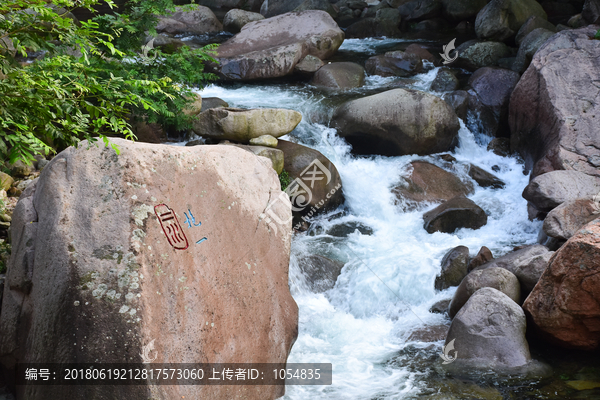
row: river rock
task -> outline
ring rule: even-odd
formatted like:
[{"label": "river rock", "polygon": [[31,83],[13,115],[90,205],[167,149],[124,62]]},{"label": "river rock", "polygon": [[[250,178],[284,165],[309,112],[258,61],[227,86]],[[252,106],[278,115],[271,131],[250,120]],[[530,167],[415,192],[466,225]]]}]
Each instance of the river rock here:
[{"label": "river rock", "polygon": [[279,137],[289,133],[300,123],[302,116],[299,112],[285,109],[248,109],[226,108],[213,108],[199,114],[193,124],[193,131],[198,135],[204,137],[221,140],[230,140],[242,143],[248,143],[250,139],[256,138],[265,135],[270,135],[274,137]]},{"label": "river rock", "polygon": [[282,151],[278,149],[265,146],[249,145],[231,144],[236,146],[252,153],[258,156],[263,157],[270,161],[266,164],[273,168],[278,175],[281,174],[284,167],[284,155]]},{"label": "river rock", "polygon": [[265,0],[261,6],[260,13],[267,18],[273,17],[282,14],[292,11],[297,7],[301,5],[305,0]]},{"label": "river rock", "polygon": [[28,164],[20,160],[17,160],[13,163],[6,162],[5,166],[6,165],[10,171],[11,176],[17,178],[25,178],[29,176],[34,172],[35,172],[35,168],[33,164]]},{"label": "river rock", "polygon": [[595,220],[587,225],[571,238],[557,251],[540,280],[524,303],[523,307],[537,333],[543,338],[566,347],[593,350],[597,349],[600,344],[600,280],[598,279],[600,267],[600,220]]},{"label": "river rock", "polygon": [[250,145],[261,146],[276,148],[278,142],[276,138],[270,135],[263,135],[252,139],[250,139],[249,143]]},{"label": "river rock", "polygon": [[220,62],[219,72],[225,79],[240,80],[248,80],[281,77],[292,73],[296,64],[309,54],[322,59],[326,59],[335,53],[344,40],[344,34],[329,14],[323,11],[314,10],[295,13],[289,13],[259,21],[252,22],[244,26],[241,32],[219,46],[217,58]]},{"label": "river rock", "polygon": [[511,155],[510,144],[510,139],[501,137],[499,138],[495,138],[491,140],[487,147],[487,151],[491,151],[495,154],[503,157],[507,157]]},{"label": "river rock", "polygon": [[292,209],[297,221],[303,217],[307,219],[317,214],[335,209],[345,202],[342,187],[342,180],[335,166],[331,161],[318,151],[286,140],[278,140],[277,148],[284,152],[284,168],[292,180],[297,182],[297,185],[290,185],[286,191],[290,196],[292,201]]},{"label": "river rock", "polygon": [[467,228],[476,230],[487,224],[487,216],[484,210],[471,200],[462,196],[458,196],[445,202],[432,210],[429,211],[423,215],[424,223],[424,229],[429,233],[439,232],[448,233],[452,233],[458,229]]},{"label": "river rock", "polygon": [[453,91],[459,88],[459,81],[453,72],[448,69],[440,69],[431,84],[430,90],[437,92],[442,92]]},{"label": "river rock", "polygon": [[445,101],[452,107],[459,118],[466,120],[467,116],[469,100],[469,96],[467,92],[462,90],[458,90],[453,92],[444,94],[443,99]]},{"label": "river rock", "polygon": [[[194,362],[217,363],[264,362],[285,363],[298,332],[298,308],[287,287],[291,239],[290,204],[282,201],[270,211],[288,223],[276,233],[258,219],[268,203],[282,194],[277,175],[256,156],[232,146],[205,146],[183,147],[137,143],[115,138],[109,140],[119,148],[119,155],[110,147],[81,144],[76,148],[71,147],[57,155],[44,170],[38,180],[26,189],[13,214],[12,236],[13,249],[9,264],[0,322],[0,361],[5,371],[14,371],[16,362],[69,362],[142,363],[142,348],[153,344],[156,363]],[[97,398],[193,398],[232,399],[242,390],[247,398],[274,399],[284,395],[283,386],[151,386],[146,383],[135,386],[96,386],[92,391]],[[89,395],[90,387],[70,385],[39,388],[24,385],[17,389],[16,397],[30,399],[81,399]]]},{"label": "river rock", "polygon": [[426,49],[419,45],[415,43],[412,43],[406,48],[404,52],[408,54],[413,54],[417,55],[420,59],[425,60],[426,60],[433,63],[435,61],[435,57]]},{"label": "river rock", "polygon": [[322,60],[317,57],[310,55],[305,56],[294,68],[294,72],[296,72],[302,75],[312,75],[320,69],[324,64]]},{"label": "river rock", "polygon": [[500,59],[510,56],[511,52],[510,48],[503,43],[490,41],[488,42],[483,42],[475,40],[470,40],[460,45],[456,50],[458,57],[455,63],[456,66],[464,68],[473,71],[483,67],[497,65]]},{"label": "river rock", "polygon": [[457,116],[449,105],[438,97],[421,91],[404,89],[395,89],[378,94],[365,97],[345,103],[335,111],[332,120],[333,127],[337,129],[339,135],[347,140],[353,147],[353,152],[357,154],[378,154],[392,156],[411,154],[421,155],[453,150],[457,142],[457,134],[460,127]]},{"label": "river rock", "polygon": [[241,9],[256,12],[260,10],[263,0],[197,0],[196,3],[210,8],[214,10],[221,11],[220,15],[221,17],[223,12],[228,11],[232,9]]},{"label": "river rock", "polygon": [[403,177],[401,183],[392,189],[398,200],[398,204],[402,204],[405,211],[417,209],[420,203],[431,203],[449,200],[460,195],[470,195],[473,191],[473,186],[462,182],[457,176],[433,164],[423,161],[412,161],[410,176]]},{"label": "river rock", "polygon": [[370,227],[359,222],[352,221],[335,225],[326,231],[326,234],[336,237],[347,237],[357,231],[364,235],[372,235],[374,230]]},{"label": "river rock", "polygon": [[557,207],[564,202],[581,198],[590,198],[600,192],[600,177],[592,176],[576,171],[552,171],[536,177],[525,188],[523,192],[523,197],[533,204],[537,209],[544,212],[548,212]]},{"label": "river rock", "polygon": [[225,101],[219,98],[215,97],[206,97],[208,98],[203,98],[201,111],[199,112],[203,112],[209,109],[214,108],[225,108],[229,107],[229,104]]},{"label": "river rock", "polygon": [[582,16],[588,23],[597,25],[600,24],[600,3],[596,0],[586,0],[584,4],[582,12]]},{"label": "river rock", "polygon": [[365,81],[365,70],[361,65],[350,62],[339,62],[328,64],[322,67],[315,73],[311,82],[312,85],[334,89],[348,89],[357,88],[363,86]]},{"label": "river rock", "polygon": [[170,34],[192,33],[197,34],[209,33],[222,31],[223,27],[213,12],[206,6],[194,5],[195,10],[189,11],[184,10],[180,7],[176,7],[176,11],[169,16],[159,17],[156,32],[166,32]]},{"label": "river rock", "polygon": [[539,28],[543,28],[554,33],[556,32],[556,27],[551,23],[545,19],[538,17],[534,15],[534,16],[529,17],[519,30],[515,38],[515,43],[519,46],[528,34],[534,30]]},{"label": "river rock", "polygon": [[308,255],[310,256],[300,258],[298,261],[298,265],[304,276],[310,290],[316,293],[322,293],[334,287],[337,279],[340,274],[344,264],[320,255]]},{"label": "river rock", "polygon": [[493,288],[508,296],[514,303],[520,303],[520,284],[516,276],[506,269],[497,267],[491,267],[486,269],[476,270],[469,273],[462,281],[457,289],[449,307],[449,315],[452,319],[467,302],[473,294],[483,288]]},{"label": "river rock", "polygon": [[481,187],[490,187],[496,189],[505,188],[505,183],[494,175],[488,172],[477,166],[470,164],[469,166],[468,175]]},{"label": "river rock", "polygon": [[441,15],[442,8],[442,4],[441,0],[411,0],[398,8],[403,19],[407,21],[420,20],[428,19],[437,17]]},{"label": "river rock", "polygon": [[525,71],[530,64],[534,55],[538,50],[550,37],[554,35],[554,32],[543,28],[537,28],[526,36],[520,46],[519,49],[516,60],[512,66],[512,70],[521,73]]},{"label": "river rock", "polygon": [[527,366],[531,360],[529,348],[525,335],[526,331],[526,318],[522,309],[509,296],[491,287],[484,287],[473,294],[464,306],[453,319],[446,341],[445,346],[453,340],[456,353],[450,352],[449,356],[456,356],[457,360],[448,365],[454,369],[475,368],[499,372],[503,370]]},{"label": "river rock", "polygon": [[422,72],[423,68],[423,64],[421,58],[416,54],[399,51],[395,51],[391,52],[388,52],[383,55],[374,56],[368,59],[365,65],[366,72],[372,75],[378,75],[386,77],[393,76],[407,77]]},{"label": "river rock", "polygon": [[429,310],[431,313],[446,314],[448,310],[449,305],[451,301],[451,299],[445,299],[447,300],[442,300],[435,303]]},{"label": "river rock", "polygon": [[451,21],[460,21],[467,20],[477,15],[480,10],[487,4],[488,0],[442,0],[443,15]]},{"label": "river rock", "polygon": [[598,196],[595,201],[591,199],[579,199],[566,201],[549,212],[544,220],[543,229],[547,236],[563,240],[567,240],[576,234],[583,226],[600,217],[600,196]]},{"label": "river rock", "polygon": [[482,246],[476,256],[472,258],[469,262],[468,271],[471,271],[476,268],[494,259],[493,255],[490,250],[486,246]]},{"label": "river rock", "polygon": [[[509,121],[511,132],[511,148],[519,152],[525,161],[526,168],[532,171],[532,177],[553,170],[576,170],[592,175],[600,176],[600,155],[598,151],[600,147],[600,135],[597,128],[600,115],[600,102],[583,100],[582,92],[587,100],[597,97],[600,90],[594,83],[600,81],[600,48],[597,41],[589,39],[599,28],[586,27],[576,30],[561,31],[550,38],[538,51],[513,92],[510,102]],[[566,65],[577,65],[577,68],[565,68]]]},{"label": "river rock", "polygon": [[534,16],[547,20],[547,16],[541,5],[534,0],[491,0],[478,14],[475,23],[475,30],[478,38],[485,40],[503,41],[514,36],[529,17]]},{"label": "river rock", "polygon": [[338,16],[337,9],[331,4],[329,0],[306,0],[303,2],[292,11],[297,12],[312,10],[321,10],[326,12],[331,15],[334,19]]},{"label": "river rock", "polygon": [[469,249],[465,246],[457,246],[445,254],[441,262],[441,273],[436,277],[434,285],[435,289],[440,291],[452,286],[459,286],[463,279],[467,275],[468,271],[467,269],[469,261]]},{"label": "river rock", "polygon": [[14,179],[10,175],[3,172],[0,172],[0,189],[7,191],[12,185],[14,181]]},{"label": "river rock", "polygon": [[478,116],[472,123],[468,123],[469,128],[473,131],[479,131],[490,136],[498,136],[502,134],[507,135],[508,131],[508,126],[506,122],[508,116],[509,104],[511,94],[518,82],[520,77],[518,73],[505,69],[494,67],[486,67],[478,69],[469,80],[469,84],[472,88],[468,91],[469,95],[469,108],[474,114]]},{"label": "river rock", "polygon": [[441,324],[439,325],[431,325],[422,327],[412,331],[410,335],[407,339],[407,342],[415,341],[420,342],[430,343],[434,342],[438,342],[445,339],[447,335],[449,330],[449,326],[445,324]]},{"label": "river rock", "polygon": [[258,21],[264,19],[265,17],[258,13],[237,9],[232,9],[226,13],[223,22],[223,29],[229,32],[236,33],[240,32],[243,27],[247,24],[254,21]]}]

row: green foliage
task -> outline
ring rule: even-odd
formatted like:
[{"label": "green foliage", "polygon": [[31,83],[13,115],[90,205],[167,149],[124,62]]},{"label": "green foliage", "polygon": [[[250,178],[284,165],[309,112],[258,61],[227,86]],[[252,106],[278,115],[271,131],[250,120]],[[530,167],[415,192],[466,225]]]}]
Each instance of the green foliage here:
[{"label": "green foliage", "polygon": [[285,191],[291,182],[292,180],[289,175],[287,171],[286,172],[284,168],[279,176],[279,178],[282,192],[283,191]]},{"label": "green foliage", "polygon": [[595,35],[594,38],[595,39],[596,39],[600,40],[600,30],[598,30]]},{"label": "green foliage", "polygon": [[[53,0],[50,5],[44,0],[8,0],[0,3],[0,110],[0,156],[13,162],[18,159],[30,161],[37,152],[43,154],[72,145],[84,139],[95,141],[98,137],[108,144],[107,135],[118,134],[130,139],[134,138],[129,122],[137,118],[181,129],[191,126],[191,118],[181,112],[192,98],[191,86],[201,86],[215,77],[204,72],[203,63],[212,60],[213,45],[195,51],[184,46],[169,55],[155,48],[149,52],[148,57],[138,57],[145,31],[153,31],[157,14],[163,14],[174,8],[171,0],[148,1],[131,0],[125,13],[97,17],[93,20],[76,22],[68,12],[76,6],[92,9],[100,0]],[[27,57],[32,51],[46,51],[43,59],[27,64],[20,63],[19,57]]]}]

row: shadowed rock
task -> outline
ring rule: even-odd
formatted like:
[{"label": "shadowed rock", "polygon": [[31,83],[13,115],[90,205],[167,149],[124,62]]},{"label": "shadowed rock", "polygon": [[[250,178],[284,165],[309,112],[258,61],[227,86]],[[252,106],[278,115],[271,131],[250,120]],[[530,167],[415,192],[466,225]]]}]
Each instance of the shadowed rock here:
[{"label": "shadowed rock", "polygon": [[466,197],[458,196],[444,203],[423,215],[424,223],[424,229],[429,233],[439,232],[450,233],[462,228],[479,229],[487,223],[487,216],[482,208]]}]

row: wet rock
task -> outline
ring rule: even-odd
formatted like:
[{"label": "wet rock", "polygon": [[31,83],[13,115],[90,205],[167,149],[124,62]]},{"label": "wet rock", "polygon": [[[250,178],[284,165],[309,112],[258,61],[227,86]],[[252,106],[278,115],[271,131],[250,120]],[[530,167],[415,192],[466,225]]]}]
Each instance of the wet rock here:
[{"label": "wet rock", "polygon": [[420,20],[428,19],[437,17],[441,15],[442,8],[442,4],[441,0],[412,0],[402,5],[398,8],[403,19],[407,21]]},{"label": "wet rock", "polygon": [[[600,157],[597,150],[600,146],[600,136],[597,129],[600,112],[600,103],[581,100],[581,93],[596,93],[595,82],[600,81],[600,48],[595,40],[589,40],[598,30],[592,26],[575,30],[562,31],[550,38],[535,54],[530,66],[522,76],[511,97],[509,113],[509,122],[511,133],[511,148],[519,152],[525,161],[526,169],[531,170],[534,177],[542,173],[554,170],[576,170],[592,175],[600,176]],[[577,68],[565,68],[565,65],[577,65]]]},{"label": "wet rock", "polygon": [[448,312],[448,308],[451,301],[451,299],[445,299],[447,300],[442,300],[437,302],[431,307],[429,311],[432,313],[446,314]]},{"label": "wet rock", "polygon": [[500,156],[507,157],[511,154],[510,147],[510,139],[506,138],[493,138],[487,146],[487,150],[492,152]]},{"label": "wet rock", "polygon": [[412,170],[409,177],[403,177],[403,182],[392,189],[398,200],[405,210],[412,210],[417,208],[422,203],[429,203],[445,201],[460,195],[467,195],[473,193],[473,186],[462,182],[457,176],[437,166],[427,162],[421,161],[413,161],[411,164]]},{"label": "wet rock", "polygon": [[358,230],[361,234],[366,235],[373,235],[373,229],[361,223],[357,222],[349,222],[347,223],[335,225],[326,232],[329,235],[337,237],[347,237],[351,234]]},{"label": "wet rock", "polygon": [[550,37],[554,35],[554,32],[541,28],[537,28],[525,37],[519,48],[516,60],[512,67],[513,71],[521,73],[525,71],[530,64],[534,55],[537,51]]},{"label": "wet rock", "polygon": [[393,156],[408,154],[417,154],[421,155],[453,150],[456,144],[458,131],[460,126],[456,115],[450,106],[438,97],[421,91],[402,89],[395,89],[347,102],[336,110],[332,119],[332,124],[338,131],[339,136],[345,138],[353,147],[353,152],[357,154],[377,154]]},{"label": "wet rock", "polygon": [[478,14],[475,23],[475,28],[478,38],[486,40],[503,41],[514,36],[529,17],[534,16],[547,20],[547,16],[541,5],[534,0],[491,0]]},{"label": "wet rock", "polygon": [[203,98],[202,107],[200,112],[203,112],[209,109],[214,108],[228,108],[229,104],[225,101],[219,98],[215,97],[206,97],[208,98]]},{"label": "wet rock", "polygon": [[207,7],[196,5],[192,11],[185,11],[180,7],[176,7],[176,11],[172,15],[159,17],[156,32],[166,32],[171,34],[192,33],[200,34],[205,33],[209,33],[222,31],[223,27],[213,12]]},{"label": "wet rock", "polygon": [[440,291],[450,287],[459,285],[468,272],[467,268],[469,261],[469,249],[464,246],[459,246],[450,250],[443,258],[441,262],[441,273],[436,277],[434,285],[435,289]]},{"label": "wet rock", "polygon": [[449,163],[453,163],[457,161],[456,158],[449,154],[443,154],[438,157],[441,159]]},{"label": "wet rock", "polygon": [[278,142],[276,138],[270,135],[263,135],[256,138],[250,139],[249,143],[250,145],[261,146],[276,148]]},{"label": "wet rock", "polygon": [[383,55],[374,56],[368,59],[365,65],[366,72],[372,75],[378,75],[386,77],[393,76],[407,77],[422,72],[423,68],[423,64],[420,57],[416,54],[399,51],[392,52],[388,52]]},{"label": "wet rock", "polygon": [[331,15],[331,17],[335,19],[338,15],[336,9],[333,4],[332,4],[327,0],[306,0],[297,7],[292,11],[297,12],[312,10],[321,10],[326,12]]},{"label": "wet rock", "polygon": [[431,85],[431,90],[436,92],[440,92],[453,91],[459,89],[459,81],[453,73],[448,69],[440,69],[438,72]]},{"label": "wet rock", "polygon": [[417,44],[413,43],[414,44],[411,44],[406,48],[404,52],[407,54],[414,54],[418,56],[421,60],[426,60],[430,62],[434,62],[435,61],[435,57],[427,50],[421,46]]},{"label": "wet rock", "polygon": [[232,9],[226,13],[223,22],[223,26],[224,30],[232,33],[236,33],[240,32],[243,27],[248,23],[261,20],[265,18],[264,16],[258,13],[237,9]]},{"label": "wet rock", "polygon": [[344,264],[320,255],[310,255],[310,256],[299,258],[298,264],[303,274],[310,289],[315,293],[322,293],[334,287],[337,279],[340,274]]},{"label": "wet rock", "polygon": [[556,33],[556,27],[551,23],[545,19],[538,17],[534,15],[534,16],[529,17],[519,30],[515,38],[515,41],[518,47],[528,34],[534,30],[539,28],[543,28],[552,32]]},{"label": "wet rock", "polygon": [[494,259],[494,258],[490,250],[486,246],[482,246],[476,256],[471,259],[468,266],[468,271],[471,271],[476,268]]},{"label": "wet rock", "polygon": [[219,72],[224,78],[234,80],[248,80],[281,77],[292,73],[296,64],[309,55],[324,59],[328,58],[336,52],[344,40],[344,34],[330,15],[323,11],[314,10],[295,13],[290,13],[247,24],[240,33],[219,46],[217,57],[220,61]]},{"label": "wet rock", "polygon": [[521,290],[519,281],[515,275],[506,269],[497,267],[492,267],[484,269],[472,271],[466,276],[457,289],[449,307],[449,313],[450,319],[454,317],[475,293],[484,288],[492,288],[501,292],[507,296],[517,305],[520,301]]},{"label": "wet rock", "polygon": [[306,0],[270,0],[268,1],[264,1],[260,10],[261,14],[268,18],[280,15],[291,11],[302,4]]},{"label": "wet rock", "polygon": [[458,229],[467,228],[476,230],[487,224],[487,216],[482,208],[466,197],[458,196],[444,203],[423,215],[424,223],[424,229],[429,233],[439,232],[448,233],[452,233]]},{"label": "wet rock", "polygon": [[566,347],[591,350],[597,349],[600,344],[600,335],[598,335],[600,324],[600,282],[598,278],[600,265],[600,220],[594,220],[582,229],[557,251],[540,280],[524,303],[523,307],[538,335],[549,341]]},{"label": "wet rock", "polygon": [[[298,309],[287,286],[291,236],[290,203],[280,202],[270,211],[288,224],[276,232],[258,219],[268,203],[282,194],[277,175],[256,156],[232,146],[209,146],[183,147],[137,143],[111,137],[110,141],[119,146],[119,155],[110,147],[80,144],[79,148],[70,147],[55,157],[38,180],[26,189],[13,214],[13,252],[9,263],[0,321],[0,361],[5,372],[14,370],[15,362],[124,362],[142,363],[141,349],[153,341],[157,363],[200,359],[206,362],[262,362],[285,363],[298,331]],[[226,386],[153,386],[157,398],[193,398],[232,399],[238,391]],[[75,385],[34,390],[33,386],[18,388],[17,397],[31,399],[86,398],[87,389]],[[137,386],[97,386],[93,392],[98,398],[146,398],[151,389],[146,384]],[[273,399],[283,395],[283,386],[247,387],[246,397],[258,399]]]},{"label": "wet rock", "polygon": [[443,99],[445,101],[452,107],[459,118],[466,120],[468,108],[468,103],[469,97],[467,92],[462,90],[458,90],[453,92],[444,94]]},{"label": "wet rock", "polygon": [[213,108],[199,114],[193,124],[193,130],[197,135],[208,138],[223,140],[223,139],[235,141],[242,143],[248,143],[250,139],[256,138],[265,135],[270,135],[274,137],[279,137],[292,132],[300,122],[302,118],[301,114],[296,111],[284,109],[248,109],[226,108]]},{"label": "wet rock", "polygon": [[586,0],[584,4],[582,12],[582,16],[588,23],[597,25],[600,24],[600,3],[596,0]]},{"label": "wet rock", "polygon": [[576,234],[583,226],[600,217],[600,198],[597,202],[591,199],[578,199],[567,201],[550,211],[544,220],[543,230],[547,236],[563,240],[567,240]]},{"label": "wet rock", "polygon": [[511,52],[510,48],[503,43],[490,41],[491,42],[483,42],[475,40],[470,40],[460,45],[456,50],[458,54],[458,57],[454,65],[473,71],[486,66],[495,66],[500,59],[510,56]]},{"label": "wet rock", "polygon": [[449,325],[434,325],[432,326],[428,326],[414,330],[407,339],[408,343],[409,342],[413,341],[431,343],[429,342],[437,342],[445,339],[448,333],[449,329]]},{"label": "wet rock", "polygon": [[324,64],[322,60],[317,57],[310,55],[305,56],[294,68],[294,72],[304,75],[311,75],[318,71]]},{"label": "wet rock", "polygon": [[460,21],[467,20],[477,15],[480,10],[487,4],[488,0],[442,0],[443,13],[446,18],[453,21]]},{"label": "wet rock", "polygon": [[12,185],[14,181],[14,179],[9,175],[3,172],[0,172],[0,188],[5,191],[9,189]]},{"label": "wet rock", "polygon": [[348,89],[357,88],[363,86],[365,81],[365,71],[363,67],[358,64],[350,62],[339,62],[328,64],[322,67],[315,73],[311,82],[312,85],[334,89]]},{"label": "wet rock", "polygon": [[488,172],[477,166],[470,164],[468,174],[479,186],[484,187],[490,187],[496,189],[505,188],[505,183],[494,175]]},{"label": "wet rock", "polygon": [[536,177],[525,188],[523,192],[523,197],[533,204],[537,210],[548,212],[557,207],[564,202],[581,198],[590,198],[600,192],[600,177],[591,176],[577,171],[552,171]]}]

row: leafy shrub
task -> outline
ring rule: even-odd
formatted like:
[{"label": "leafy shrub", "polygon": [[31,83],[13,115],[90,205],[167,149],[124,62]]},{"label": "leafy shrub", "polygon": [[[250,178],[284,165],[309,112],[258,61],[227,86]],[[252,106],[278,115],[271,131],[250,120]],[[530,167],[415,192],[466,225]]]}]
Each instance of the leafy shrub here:
[{"label": "leafy shrub", "polygon": [[279,178],[282,192],[283,191],[285,191],[291,182],[292,181],[287,171],[286,172],[284,168],[279,176]]}]

